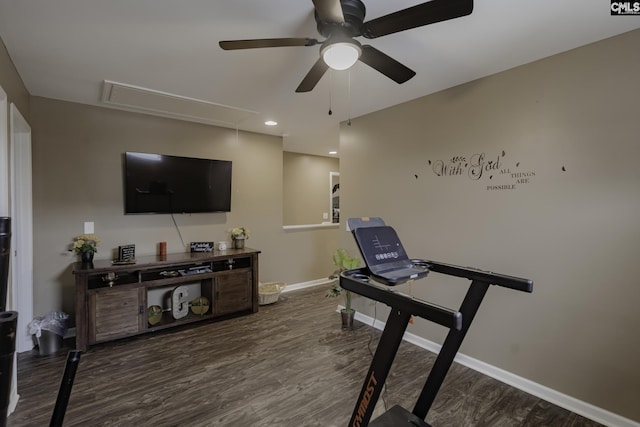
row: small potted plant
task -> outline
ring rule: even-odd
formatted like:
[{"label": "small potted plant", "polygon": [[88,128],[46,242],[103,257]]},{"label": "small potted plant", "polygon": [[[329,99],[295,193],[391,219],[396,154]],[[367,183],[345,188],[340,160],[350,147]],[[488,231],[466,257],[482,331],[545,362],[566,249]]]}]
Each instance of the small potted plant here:
[{"label": "small potted plant", "polygon": [[97,252],[97,246],[101,241],[99,237],[94,234],[82,234],[73,238],[73,245],[71,250],[80,255],[82,263],[87,263],[92,262],[95,252]]},{"label": "small potted plant", "polygon": [[344,271],[357,268],[360,266],[360,259],[356,257],[352,257],[345,249],[338,249],[333,255],[333,260],[334,264],[337,268],[332,275],[328,278],[334,280],[332,286],[326,293],[326,297],[339,297],[344,291],[345,308],[341,309],[342,325],[343,329],[353,329],[353,320],[355,315],[355,311],[351,306],[351,292],[340,287],[339,278],[341,273]]},{"label": "small potted plant", "polygon": [[245,240],[249,238],[250,234],[250,230],[245,227],[234,227],[230,231],[231,238],[233,242],[234,248],[239,249],[245,248],[244,247]]}]

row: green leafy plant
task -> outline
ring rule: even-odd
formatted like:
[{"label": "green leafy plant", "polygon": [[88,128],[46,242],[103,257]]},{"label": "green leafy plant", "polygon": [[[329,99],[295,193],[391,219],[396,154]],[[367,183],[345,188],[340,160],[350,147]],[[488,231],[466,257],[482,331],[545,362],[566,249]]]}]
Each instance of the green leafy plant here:
[{"label": "green leafy plant", "polygon": [[360,267],[360,259],[356,257],[352,257],[346,250],[341,248],[337,250],[333,255],[333,260],[334,264],[337,268],[329,278],[334,280],[332,287],[327,292],[325,296],[328,297],[339,297],[344,291],[345,303],[345,311],[352,311],[351,304],[351,292],[340,287],[339,280],[340,274],[344,271],[354,269]]}]

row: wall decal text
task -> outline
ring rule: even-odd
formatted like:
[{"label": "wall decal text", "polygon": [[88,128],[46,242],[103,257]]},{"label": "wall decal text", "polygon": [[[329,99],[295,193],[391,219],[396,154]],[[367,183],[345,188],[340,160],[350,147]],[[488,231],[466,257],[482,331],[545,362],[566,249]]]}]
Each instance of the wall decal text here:
[{"label": "wall decal text", "polygon": [[[446,160],[438,159],[433,161],[427,160],[433,174],[437,177],[443,178],[452,177],[465,177],[472,181],[485,182],[486,191],[515,190],[518,185],[530,184],[536,176],[535,170],[524,170],[520,169],[521,162],[512,163],[507,160],[506,153],[503,149],[500,153],[496,154],[476,153],[469,156],[461,155],[456,155]],[[418,178],[417,173],[414,177]]]}]

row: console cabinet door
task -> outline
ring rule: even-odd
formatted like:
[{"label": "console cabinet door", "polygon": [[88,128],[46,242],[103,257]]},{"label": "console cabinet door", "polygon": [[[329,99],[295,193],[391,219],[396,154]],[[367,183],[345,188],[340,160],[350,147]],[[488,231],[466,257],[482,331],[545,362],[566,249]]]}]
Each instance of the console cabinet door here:
[{"label": "console cabinet door", "polygon": [[232,271],[220,273],[215,279],[214,308],[214,315],[218,316],[234,312],[238,312],[248,310],[252,308],[252,276],[250,270],[244,271],[236,270],[238,271]]},{"label": "console cabinet door", "polygon": [[105,341],[130,336],[139,333],[140,329],[140,309],[142,300],[139,288],[129,288],[127,289],[104,289],[88,295],[89,325],[89,343]]}]

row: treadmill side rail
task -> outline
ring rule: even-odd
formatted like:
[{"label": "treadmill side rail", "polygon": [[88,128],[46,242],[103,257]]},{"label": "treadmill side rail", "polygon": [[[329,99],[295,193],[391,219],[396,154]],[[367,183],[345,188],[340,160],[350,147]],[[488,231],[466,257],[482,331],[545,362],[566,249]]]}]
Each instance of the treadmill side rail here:
[{"label": "treadmill side rail", "polygon": [[469,279],[471,282],[459,310],[452,310],[373,284],[366,268],[344,271],[340,277],[340,287],[388,305],[391,310],[349,423],[349,427],[367,427],[411,316],[415,315],[449,328],[449,332],[433,365],[423,388],[411,413],[400,407],[395,406],[373,421],[371,425],[376,427],[407,426],[430,427],[424,421],[461,345],[464,338],[490,285],[496,285],[530,293],[533,289],[533,281],[526,279],[489,272],[467,267],[463,267],[431,261],[419,260],[411,260],[418,265],[425,266],[432,272]]}]

